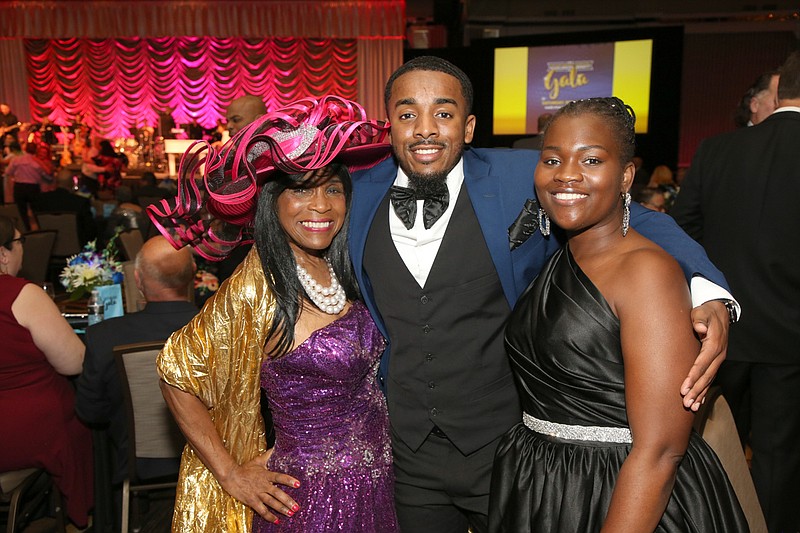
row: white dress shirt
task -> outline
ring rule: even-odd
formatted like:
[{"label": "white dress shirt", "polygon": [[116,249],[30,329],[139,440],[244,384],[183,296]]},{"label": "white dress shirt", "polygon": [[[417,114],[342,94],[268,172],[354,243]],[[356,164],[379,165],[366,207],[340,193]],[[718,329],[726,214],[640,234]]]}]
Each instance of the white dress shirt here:
[{"label": "white dress shirt", "polygon": [[[423,200],[417,200],[417,209],[415,223],[411,229],[407,229],[389,203],[389,223],[392,239],[399,254],[409,271],[414,276],[420,287],[424,287],[434,262],[451,217],[464,180],[463,165],[462,158],[448,175],[446,181],[449,194],[449,203],[446,210],[430,229],[425,229],[423,221]],[[404,187],[409,187],[409,179],[402,170],[398,168],[398,173],[394,185]]]}]

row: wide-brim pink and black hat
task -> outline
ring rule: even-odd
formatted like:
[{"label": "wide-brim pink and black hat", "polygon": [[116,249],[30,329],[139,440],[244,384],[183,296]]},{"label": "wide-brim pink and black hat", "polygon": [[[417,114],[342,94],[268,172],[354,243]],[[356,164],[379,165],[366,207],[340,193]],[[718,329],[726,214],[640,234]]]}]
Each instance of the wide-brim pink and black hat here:
[{"label": "wide-brim pink and black hat", "polygon": [[[218,150],[205,141],[195,142],[182,157],[178,177],[178,193],[176,197],[163,200],[147,208],[148,215],[159,230],[177,249],[188,244],[200,255],[210,260],[222,260],[237,246],[253,240],[253,223],[258,195],[262,186],[277,170],[294,175],[322,168],[334,162],[342,163],[352,171],[371,167],[389,156],[392,147],[387,141],[389,127],[386,123],[367,119],[364,109],[358,103],[334,96],[326,96],[319,99],[307,98],[266,114],[244,128]],[[201,176],[205,191],[201,191],[197,181]]]}]

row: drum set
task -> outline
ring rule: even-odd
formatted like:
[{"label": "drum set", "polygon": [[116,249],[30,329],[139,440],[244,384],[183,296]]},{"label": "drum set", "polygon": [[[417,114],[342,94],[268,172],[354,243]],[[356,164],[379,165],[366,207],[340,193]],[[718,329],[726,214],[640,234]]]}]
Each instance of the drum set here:
[{"label": "drum set", "polygon": [[[87,148],[91,146],[91,138],[92,128],[83,122],[82,117],[77,117],[75,122],[68,126],[58,126],[48,122],[31,124],[25,123],[18,124],[15,134],[21,143],[33,143],[49,147],[53,161],[62,167],[81,163]],[[165,148],[165,137],[160,135],[160,129],[152,126],[130,127],[130,135],[113,139],[111,143],[118,154],[124,155],[128,162],[126,168],[161,172],[166,171],[168,166],[168,155]],[[174,128],[164,135],[170,138],[186,138],[186,130],[182,128]],[[203,131],[201,137],[213,139],[213,132]]]},{"label": "drum set", "polygon": [[115,148],[120,154],[124,154],[128,160],[128,168],[135,168],[140,167],[160,171],[166,168],[167,161],[164,149],[164,138],[160,136],[155,136],[155,129],[150,126],[146,126],[139,128],[131,128],[132,137],[121,137],[116,139],[113,143]]}]

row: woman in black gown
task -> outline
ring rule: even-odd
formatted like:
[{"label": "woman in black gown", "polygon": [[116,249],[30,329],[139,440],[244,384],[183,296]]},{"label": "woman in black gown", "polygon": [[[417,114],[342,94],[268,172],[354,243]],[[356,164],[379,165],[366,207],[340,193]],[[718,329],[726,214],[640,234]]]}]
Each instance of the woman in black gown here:
[{"label": "woman in black gown", "polygon": [[521,395],[525,421],[511,429],[498,446],[492,481],[490,524],[491,531],[520,532],[733,532],[748,531],[747,524],[719,460],[699,436],[692,432],[693,412],[684,408],[676,392],[699,350],[690,319],[691,301],[688,285],[677,263],[663,249],[628,227],[628,192],[634,176],[634,117],[631,109],[617,98],[596,98],[569,103],[556,114],[545,131],[541,158],[535,170],[536,193],[541,203],[540,230],[564,231],[569,242],[550,262],[519,300],[506,329],[506,344]]}]

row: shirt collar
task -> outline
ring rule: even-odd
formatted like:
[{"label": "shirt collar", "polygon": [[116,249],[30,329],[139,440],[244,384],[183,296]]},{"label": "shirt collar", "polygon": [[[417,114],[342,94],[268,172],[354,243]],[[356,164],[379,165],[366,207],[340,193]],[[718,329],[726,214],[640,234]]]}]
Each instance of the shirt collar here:
[{"label": "shirt collar", "polygon": [[152,314],[170,313],[187,309],[197,309],[196,305],[186,300],[178,300],[174,301],[169,301],[147,302],[145,306],[141,311]]},{"label": "shirt collar", "polygon": [[800,112],[800,107],[796,106],[784,106],[776,109],[773,113],[774,114],[776,113],[789,111],[792,112]]}]

